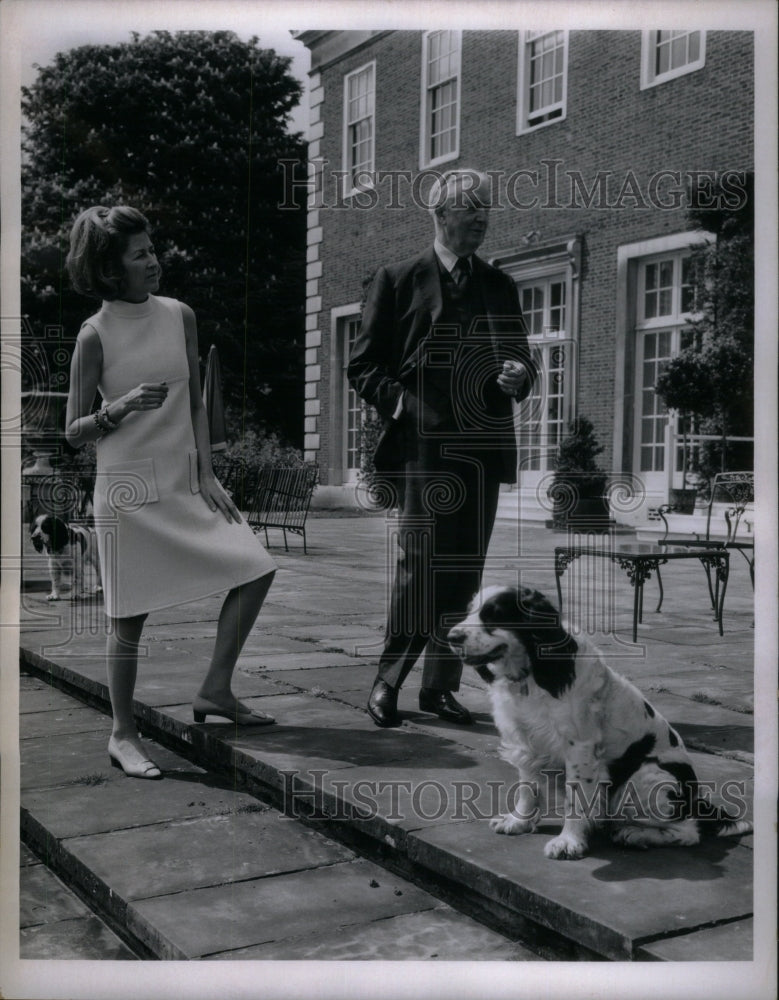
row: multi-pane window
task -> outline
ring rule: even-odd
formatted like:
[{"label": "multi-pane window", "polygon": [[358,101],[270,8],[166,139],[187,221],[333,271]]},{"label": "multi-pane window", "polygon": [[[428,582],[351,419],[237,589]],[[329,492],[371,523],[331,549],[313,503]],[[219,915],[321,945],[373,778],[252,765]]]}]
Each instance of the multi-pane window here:
[{"label": "multi-pane window", "polygon": [[533,354],[539,373],[531,395],[520,406],[520,436],[518,454],[520,471],[546,471],[552,468],[556,450],[564,434],[567,417],[569,367],[568,344],[563,342],[567,336],[567,321],[566,283],[562,276],[554,276],[546,279],[538,279],[520,286],[520,300]]},{"label": "multi-pane window", "polygon": [[693,313],[697,310],[698,294],[698,286],[693,282],[691,257],[685,256],[681,260],[681,279],[680,302],[681,312],[685,314]]},{"label": "multi-pane window", "polygon": [[643,337],[640,382],[641,398],[641,409],[640,472],[662,472],[665,467],[665,430],[668,418],[665,408],[655,393],[655,385],[660,374],[673,355],[672,340],[672,331],[647,332]]},{"label": "multi-pane window", "polygon": [[342,351],[343,364],[342,379],[344,396],[343,401],[343,443],[344,471],[348,481],[361,467],[361,434],[364,405],[357,393],[349,384],[346,374],[346,370],[351,352],[360,324],[360,316],[344,317],[341,323]]},{"label": "multi-pane window", "polygon": [[422,164],[426,166],[454,158],[459,152],[460,57],[461,35],[459,31],[442,30],[426,33],[423,40],[423,98],[421,140],[422,151],[421,156]]},{"label": "multi-pane window", "polygon": [[659,30],[644,32],[642,47],[642,62],[641,85],[643,89],[701,68],[705,61],[705,32],[698,30]]},{"label": "multi-pane window", "polygon": [[644,270],[644,291],[643,316],[645,320],[672,315],[674,284],[675,258],[668,259],[646,264]]},{"label": "multi-pane window", "polygon": [[519,56],[518,132],[522,132],[563,118],[565,114],[567,83],[567,31],[528,31],[520,33]]},{"label": "multi-pane window", "polygon": [[654,72],[658,76],[699,61],[700,55],[701,31],[669,31],[658,31],[655,46],[655,61]]},{"label": "multi-pane window", "polygon": [[[692,335],[687,323],[695,302],[695,290],[691,280],[689,254],[675,253],[641,262],[639,272],[636,336],[636,390],[639,401],[638,428],[638,470],[647,473],[663,473],[667,467],[667,430],[669,418],[668,411],[654,390],[658,378],[668,362],[690,343]],[[672,467],[681,472],[683,458],[678,415],[670,427],[675,456]]]},{"label": "multi-pane window", "polygon": [[344,162],[346,194],[355,189],[363,188],[368,184],[375,168],[374,156],[375,122],[375,64],[371,63],[347,75],[344,80],[344,121],[345,125],[344,146]]}]

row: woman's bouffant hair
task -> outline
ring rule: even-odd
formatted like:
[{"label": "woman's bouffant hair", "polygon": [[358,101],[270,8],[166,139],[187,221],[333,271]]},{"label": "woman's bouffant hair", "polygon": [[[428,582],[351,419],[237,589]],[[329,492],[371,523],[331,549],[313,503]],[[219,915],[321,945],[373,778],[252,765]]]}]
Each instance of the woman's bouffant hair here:
[{"label": "woman's bouffant hair", "polygon": [[79,293],[102,300],[113,300],[119,297],[124,276],[121,260],[131,236],[144,232],[150,234],[151,228],[145,216],[134,208],[123,206],[108,207],[94,206],[80,213],[73,226],[70,236],[70,249],[65,263],[73,286]]}]

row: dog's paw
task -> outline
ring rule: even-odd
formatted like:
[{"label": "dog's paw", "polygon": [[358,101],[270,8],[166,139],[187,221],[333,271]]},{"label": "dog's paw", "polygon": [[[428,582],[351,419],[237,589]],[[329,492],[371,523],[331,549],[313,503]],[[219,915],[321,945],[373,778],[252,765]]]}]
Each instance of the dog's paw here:
[{"label": "dog's paw", "polygon": [[518,835],[531,832],[535,829],[536,823],[536,819],[523,819],[511,813],[507,813],[490,820],[490,828],[497,833],[509,835]]},{"label": "dog's paw", "polygon": [[545,856],[550,859],[581,859],[586,855],[588,845],[582,838],[564,832],[546,843],[544,850]]},{"label": "dog's paw", "polygon": [[646,839],[646,835],[645,831],[634,826],[620,827],[612,834],[612,838],[613,843],[623,846],[641,850],[647,850],[649,845]]},{"label": "dog's paw", "polygon": [[48,594],[46,598],[47,601],[57,601],[61,599],[61,595],[57,592],[53,592]]}]

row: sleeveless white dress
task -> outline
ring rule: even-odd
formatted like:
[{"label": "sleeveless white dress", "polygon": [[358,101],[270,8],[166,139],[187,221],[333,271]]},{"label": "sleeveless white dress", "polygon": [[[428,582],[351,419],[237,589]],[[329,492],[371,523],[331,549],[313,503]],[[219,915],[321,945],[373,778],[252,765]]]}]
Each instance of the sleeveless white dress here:
[{"label": "sleeveless white dress", "polygon": [[100,311],[86,321],[99,335],[104,360],[98,389],[108,404],[143,382],[169,384],[168,397],[159,409],[132,412],[97,442],[97,470],[94,497],[95,522],[102,572],[106,614],[114,618],[128,617],[177,605],[232,589],[273,571],[276,565],[247,523],[228,522],[221,511],[212,512],[199,493],[196,444],[190,414],[189,377],[183,317],[179,301],[150,295],[145,303],[104,302]]}]

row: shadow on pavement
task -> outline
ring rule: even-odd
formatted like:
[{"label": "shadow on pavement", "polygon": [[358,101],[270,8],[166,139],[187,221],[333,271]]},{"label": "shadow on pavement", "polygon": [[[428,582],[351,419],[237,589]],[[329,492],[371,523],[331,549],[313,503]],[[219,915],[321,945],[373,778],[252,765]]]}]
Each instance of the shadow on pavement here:
[{"label": "shadow on pavement", "polygon": [[596,880],[606,882],[628,882],[647,879],[656,880],[679,880],[693,882],[710,882],[727,874],[720,864],[739,844],[739,838],[707,838],[698,845],[687,848],[660,848],[646,851],[630,850],[621,850],[603,845],[590,852],[590,857],[604,859],[605,865],[592,872]]},{"label": "shadow on pavement", "polygon": [[403,760],[404,765],[428,770],[432,767],[469,768],[474,766],[474,759],[460,752],[454,744],[437,736],[428,736],[418,730],[406,733],[401,729],[379,730],[370,733],[360,729],[284,726],[265,729],[255,740],[242,735],[229,741],[230,745],[238,749],[295,754],[310,758],[322,758],[357,765],[381,765],[392,761]]}]

